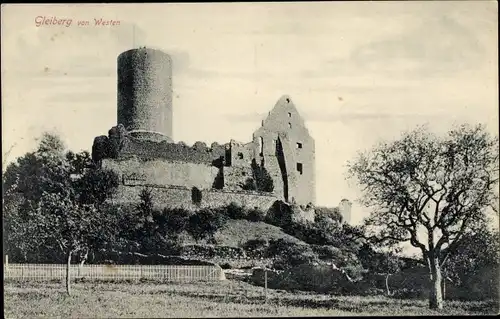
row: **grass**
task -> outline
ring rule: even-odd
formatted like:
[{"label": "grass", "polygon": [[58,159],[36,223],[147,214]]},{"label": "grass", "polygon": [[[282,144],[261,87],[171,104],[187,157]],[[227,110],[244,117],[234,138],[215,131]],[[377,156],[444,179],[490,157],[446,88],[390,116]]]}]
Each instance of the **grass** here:
[{"label": "grass", "polygon": [[333,296],[302,292],[287,292],[279,290],[268,290],[268,302],[264,303],[264,289],[237,280],[228,280],[218,283],[188,283],[184,284],[150,283],[118,283],[90,282],[72,284],[73,296],[67,296],[62,283],[4,283],[4,318],[61,317],[103,317],[107,318],[134,317],[150,318],[157,317],[256,317],[299,316],[328,316],[391,315],[395,316],[414,315],[464,315],[497,314],[497,304],[493,302],[446,302],[443,311],[430,311],[425,300],[405,300],[391,299],[381,296],[366,297],[348,296]]},{"label": "grass", "polygon": [[224,226],[215,233],[214,238],[218,245],[223,245],[232,246],[236,243],[241,245],[252,239],[258,239],[275,240],[283,238],[298,243],[305,243],[294,237],[283,232],[281,228],[262,222],[252,222],[245,220],[228,220]]}]

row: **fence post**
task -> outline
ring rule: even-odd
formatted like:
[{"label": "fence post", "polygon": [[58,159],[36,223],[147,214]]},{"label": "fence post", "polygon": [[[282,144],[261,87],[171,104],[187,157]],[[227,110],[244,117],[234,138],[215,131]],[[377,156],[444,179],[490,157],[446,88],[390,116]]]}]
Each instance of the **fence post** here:
[{"label": "fence post", "polygon": [[5,268],[7,272],[8,270],[8,255],[5,255]]},{"label": "fence post", "polygon": [[264,272],[265,288],[265,303],[267,303],[267,267],[264,268]]}]

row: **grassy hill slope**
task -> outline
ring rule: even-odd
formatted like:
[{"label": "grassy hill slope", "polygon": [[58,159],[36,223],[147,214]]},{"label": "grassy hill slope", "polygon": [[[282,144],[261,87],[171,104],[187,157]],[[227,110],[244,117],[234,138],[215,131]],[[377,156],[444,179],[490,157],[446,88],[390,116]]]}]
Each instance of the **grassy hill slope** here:
[{"label": "grassy hill slope", "polygon": [[248,240],[257,239],[275,240],[283,238],[298,243],[305,244],[304,242],[283,232],[281,228],[262,222],[252,222],[245,220],[230,220],[214,235],[217,244],[221,245],[237,247],[245,244]]},{"label": "grassy hill slope", "polygon": [[[248,241],[254,239],[258,239],[275,240],[283,238],[296,243],[305,245],[306,243],[292,236],[285,233],[281,228],[262,222],[252,222],[245,220],[228,220],[224,226],[215,233],[214,238],[217,245],[236,247],[240,247]],[[184,245],[194,244],[196,243],[192,237],[186,234],[183,234],[182,239]],[[205,244],[205,241],[200,241],[199,244]]]}]

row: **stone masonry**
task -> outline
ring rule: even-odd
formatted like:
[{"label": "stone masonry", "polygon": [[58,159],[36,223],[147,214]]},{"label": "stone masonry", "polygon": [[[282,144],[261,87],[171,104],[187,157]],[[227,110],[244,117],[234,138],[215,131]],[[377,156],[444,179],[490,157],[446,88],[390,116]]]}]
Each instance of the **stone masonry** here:
[{"label": "stone masonry", "polygon": [[[190,196],[185,196],[192,188],[196,188],[209,199],[207,205],[225,205],[229,201],[266,209],[276,200],[302,205],[316,204],[315,175],[315,143],[291,98],[285,95],[280,98],[247,143],[240,143],[231,139],[225,144],[213,143],[209,146],[202,142],[197,142],[192,146],[174,142],[172,134],[172,80],[171,75],[172,61],[168,55],[158,50],[139,48],[124,52],[118,59],[118,123],[106,135],[95,137],[92,149],[92,159],[104,168],[114,170],[122,181],[117,196],[126,201],[134,200],[130,196],[136,197],[138,187],[156,187],[161,194],[158,205],[174,207],[188,204]],[[257,175],[257,169],[268,173],[272,180],[273,189],[250,189],[257,178],[263,174]]]}]

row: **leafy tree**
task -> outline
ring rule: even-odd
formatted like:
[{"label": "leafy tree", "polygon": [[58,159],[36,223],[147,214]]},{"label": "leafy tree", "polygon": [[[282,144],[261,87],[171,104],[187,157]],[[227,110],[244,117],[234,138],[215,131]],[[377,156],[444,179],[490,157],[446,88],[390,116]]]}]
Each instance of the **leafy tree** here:
[{"label": "leafy tree", "polygon": [[338,209],[330,211],[324,208],[322,209],[316,209],[314,221],[314,225],[321,233],[326,234],[330,234],[332,235],[338,232],[342,227],[342,217],[338,211]]},{"label": "leafy tree", "polygon": [[254,179],[252,178],[247,178],[244,183],[239,183],[239,186],[244,190],[248,190],[253,191],[257,190],[257,185]]},{"label": "leafy tree", "polygon": [[140,225],[143,226],[143,224],[150,224],[154,222],[153,216],[154,212],[154,207],[153,200],[152,189],[148,188],[143,188],[145,189],[142,189],[139,195],[140,196],[140,200],[137,206],[138,215],[142,218],[144,222],[144,223]]},{"label": "leafy tree", "polygon": [[204,238],[212,239],[214,234],[219,228],[223,226],[226,220],[224,215],[210,209],[206,208],[200,210],[194,214],[189,218],[189,231],[195,240],[198,241]]},{"label": "leafy tree", "polygon": [[154,240],[160,227],[157,220],[160,214],[154,207],[153,200],[152,189],[147,187],[142,189],[139,195],[140,200],[136,207],[136,214],[133,220],[134,230],[132,239],[135,239],[142,248],[144,252],[154,250],[155,244]]},{"label": "leafy tree", "polygon": [[434,136],[423,127],[404,134],[401,139],[390,143],[383,143],[368,152],[361,153],[357,159],[349,164],[349,174],[361,184],[364,195],[362,201],[366,206],[373,207],[374,211],[365,223],[370,239],[392,245],[407,241],[420,250],[429,270],[430,280],[429,306],[433,309],[441,309],[443,305],[441,284],[442,280],[442,269],[448,258],[458,247],[463,236],[475,228],[485,217],[484,211],[495,199],[494,189],[498,183],[498,137],[492,137],[481,124],[474,127],[463,125],[449,131],[445,137]]},{"label": "leafy tree", "polygon": [[66,285],[67,293],[71,295],[70,280],[70,267],[72,258],[76,252],[93,248],[98,248],[107,242],[111,241],[115,233],[115,228],[111,223],[107,215],[103,214],[92,205],[80,205],[69,197],[56,193],[44,193],[37,209],[31,213],[33,221],[36,221],[33,234],[34,238],[44,243],[56,243],[62,253],[67,256],[66,279]]},{"label": "leafy tree", "polygon": [[77,174],[81,174],[85,173],[88,169],[94,166],[94,164],[88,151],[83,151],[79,153],[75,153],[72,151],[67,151],[65,157],[66,155],[66,159],[71,165],[72,169],[72,173]]},{"label": "leafy tree", "polygon": [[86,174],[85,154],[76,155],[70,152],[66,153],[64,144],[57,135],[44,133],[36,150],[18,158],[16,162],[8,166],[3,176],[4,201],[6,229],[9,252],[17,249],[24,261],[28,261],[39,259],[41,255],[51,249],[56,250],[65,255],[67,262],[67,291],[70,295],[70,284],[69,271],[71,260],[75,253],[83,250],[87,251],[100,246],[103,242],[111,240],[116,228],[112,226],[114,220],[97,209],[99,204],[90,200],[86,202],[81,200],[85,193],[92,193],[92,190],[82,186],[78,178],[74,178],[75,173]]},{"label": "leafy tree", "polygon": [[383,253],[373,250],[371,246],[366,242],[361,248],[358,254],[360,258],[361,263],[363,267],[373,273],[383,274],[385,277],[386,294],[391,295],[389,284],[389,277],[394,274],[401,270],[401,268],[404,264],[403,260],[395,254],[391,252],[383,252]]},{"label": "leafy tree", "polygon": [[106,199],[111,198],[119,183],[119,178],[117,174],[111,170],[106,170],[95,166],[88,152],[84,151],[76,154],[70,151],[66,155],[67,160],[69,161],[72,169],[72,173],[75,177],[74,187],[77,189],[78,199],[83,204],[94,204],[98,206],[104,203]]},{"label": "leafy tree", "polygon": [[337,223],[338,224],[342,224],[343,220],[343,217],[338,207],[333,208],[323,207],[316,207],[314,208],[315,214],[315,222],[320,222],[325,220],[326,219],[330,220]]},{"label": "leafy tree", "polygon": [[280,200],[276,200],[270,208],[265,218],[266,223],[279,227],[284,227],[292,223],[292,218],[293,212],[291,206],[286,203]]},{"label": "leafy tree", "polygon": [[183,209],[164,209],[162,214],[166,217],[165,223],[165,227],[167,232],[173,236],[187,229],[189,225],[189,219],[192,213],[190,211]]},{"label": "leafy tree", "polygon": [[499,235],[498,231],[490,231],[485,227],[474,233],[466,234],[462,237],[461,242],[457,249],[449,258],[444,270],[446,274],[455,285],[466,291],[469,298],[497,298],[499,281],[498,274],[500,267],[499,263],[500,251]]}]

